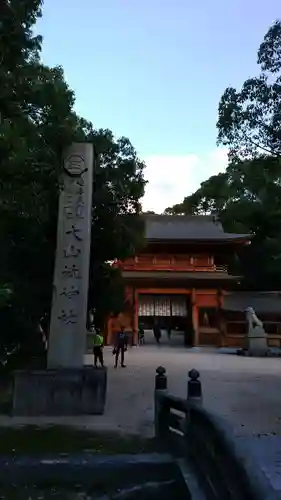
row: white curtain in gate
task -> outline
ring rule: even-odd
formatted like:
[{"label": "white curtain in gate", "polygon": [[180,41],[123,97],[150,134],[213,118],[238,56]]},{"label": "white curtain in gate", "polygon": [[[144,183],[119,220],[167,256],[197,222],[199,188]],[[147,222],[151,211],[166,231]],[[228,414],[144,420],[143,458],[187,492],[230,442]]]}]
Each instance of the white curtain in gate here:
[{"label": "white curtain in gate", "polygon": [[172,316],[179,316],[183,317],[187,316],[187,308],[186,297],[180,297],[174,296],[176,297],[173,297],[171,302],[172,308],[171,306],[172,312]]},{"label": "white curtain in gate", "polygon": [[171,314],[170,298],[168,297],[156,297],[155,300],[155,316],[170,316]]},{"label": "white curtain in gate", "polygon": [[154,316],[154,302],[152,297],[144,296],[140,296],[139,299],[139,308],[138,315],[141,316]]}]

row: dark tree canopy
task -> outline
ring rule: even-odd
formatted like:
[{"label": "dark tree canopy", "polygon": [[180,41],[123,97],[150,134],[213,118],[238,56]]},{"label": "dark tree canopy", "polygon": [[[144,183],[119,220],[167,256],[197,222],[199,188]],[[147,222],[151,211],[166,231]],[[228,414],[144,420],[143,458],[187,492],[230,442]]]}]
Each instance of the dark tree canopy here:
[{"label": "dark tree canopy", "polygon": [[231,159],[249,159],[266,154],[279,156],[281,152],[281,51],[281,21],[276,21],[266,34],[258,52],[257,62],[261,67],[260,76],[251,78],[245,81],[240,91],[232,87],[226,89],[219,103],[219,115],[217,124],[218,130],[218,143],[229,147]]},{"label": "dark tree canopy", "polygon": [[277,21],[268,31],[258,51],[258,62],[261,66],[261,76],[247,80],[243,85],[241,91],[231,88],[226,89],[219,104],[218,133],[218,143],[229,147],[229,164],[225,172],[211,177],[203,183],[197,191],[184,199],[182,203],[166,209],[167,214],[217,214],[221,220],[225,229],[230,232],[253,234],[252,244],[241,251],[240,256],[243,273],[245,277],[244,287],[258,289],[281,289],[281,74],[281,22]]},{"label": "dark tree canopy", "polygon": [[[144,192],[143,164],[139,159],[134,148],[127,138],[116,139],[110,130],[95,130],[91,123],[76,115],[74,111],[75,96],[65,80],[62,67],[49,68],[41,63],[40,56],[42,38],[33,34],[33,27],[41,12],[42,0],[3,0],[0,7],[0,118],[0,188],[1,192],[0,209],[0,290],[12,290],[0,311],[0,344],[18,342],[30,345],[40,319],[50,308],[51,300],[57,220],[57,210],[62,150],[74,141],[91,140],[99,154],[99,165],[94,182],[90,305],[100,310],[99,317],[104,317],[111,307],[118,310],[123,300],[121,279],[107,262],[116,258],[122,258],[133,253],[142,240],[142,226],[140,222],[140,200]],[[108,297],[113,289],[117,301],[114,305]],[[100,284],[97,294],[94,282]]]},{"label": "dark tree canopy", "polygon": [[176,205],[166,210],[167,214],[216,214],[220,219],[226,231],[254,235],[251,245],[242,250],[240,254],[243,273],[245,277],[244,287],[259,289],[281,289],[281,283],[281,162],[279,158],[273,157],[261,157],[253,160],[230,165],[225,173],[214,176],[202,183],[199,189],[191,195],[186,197],[181,204]]}]

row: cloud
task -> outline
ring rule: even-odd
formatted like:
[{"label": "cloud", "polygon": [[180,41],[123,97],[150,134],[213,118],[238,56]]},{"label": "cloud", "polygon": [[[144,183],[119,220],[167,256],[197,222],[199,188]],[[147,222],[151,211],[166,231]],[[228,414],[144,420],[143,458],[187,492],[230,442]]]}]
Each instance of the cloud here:
[{"label": "cloud", "polygon": [[224,171],[227,165],[227,149],[221,148],[220,148],[205,154],[189,154],[182,156],[172,156],[156,155],[143,158],[147,166],[145,173],[145,177],[148,182],[143,200],[143,207],[144,211],[151,210],[161,214],[166,208],[182,201],[184,197],[192,193],[199,188],[201,182],[212,176]]}]

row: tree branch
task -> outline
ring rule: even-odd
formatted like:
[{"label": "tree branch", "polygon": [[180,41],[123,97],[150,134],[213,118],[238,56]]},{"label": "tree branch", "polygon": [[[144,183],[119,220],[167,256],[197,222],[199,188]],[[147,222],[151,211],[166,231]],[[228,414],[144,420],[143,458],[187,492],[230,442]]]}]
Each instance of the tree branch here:
[{"label": "tree branch", "polygon": [[274,156],[274,155],[279,156],[280,154],[281,153],[267,148],[263,146],[262,146],[254,141],[251,137],[247,137],[246,133],[244,133],[244,137],[245,139],[250,141],[254,146],[264,151],[265,152],[270,154]]}]

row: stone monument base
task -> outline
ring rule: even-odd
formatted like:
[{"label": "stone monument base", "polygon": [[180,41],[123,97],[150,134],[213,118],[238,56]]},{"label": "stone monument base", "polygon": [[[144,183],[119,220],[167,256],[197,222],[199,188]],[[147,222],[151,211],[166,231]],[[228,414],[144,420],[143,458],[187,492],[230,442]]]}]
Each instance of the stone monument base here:
[{"label": "stone monument base", "polygon": [[262,326],[256,326],[249,332],[248,337],[248,354],[249,356],[258,357],[262,357],[267,356],[268,352],[267,335],[264,330]]},{"label": "stone monument base", "polygon": [[28,370],[17,371],[14,373],[13,388],[13,400],[12,411],[13,415],[24,416],[61,416],[84,415],[90,414],[95,415],[103,414],[106,400],[107,372],[106,368],[95,368],[92,366],[86,366],[80,369],[62,369]]},{"label": "stone monument base", "polygon": [[270,357],[270,353],[268,349],[266,350],[258,350],[242,349],[238,349],[237,352],[237,354],[241,356],[254,357]]},{"label": "stone monument base", "polygon": [[265,350],[261,351],[255,351],[247,349],[242,349],[242,348],[237,350],[237,355],[241,356],[254,357],[281,357],[281,351],[273,348],[268,347],[266,351]]}]

